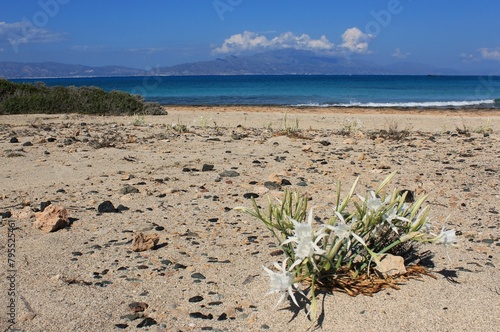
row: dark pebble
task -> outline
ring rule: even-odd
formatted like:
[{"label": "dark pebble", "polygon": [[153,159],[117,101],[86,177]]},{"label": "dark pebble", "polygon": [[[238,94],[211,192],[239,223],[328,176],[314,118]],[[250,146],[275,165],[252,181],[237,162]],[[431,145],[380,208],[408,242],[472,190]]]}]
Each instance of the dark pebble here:
[{"label": "dark pebble", "polygon": [[202,172],[212,171],[214,169],[214,165],[208,164],[204,164],[202,167]]},{"label": "dark pebble", "polygon": [[6,218],[10,218],[12,215],[10,211],[5,211],[7,212],[3,212],[0,214],[1,218],[6,219]]},{"label": "dark pebble", "polygon": [[288,186],[292,185],[290,181],[286,179],[282,179],[281,184],[283,186]]},{"label": "dark pebble", "polygon": [[136,188],[128,184],[127,184],[120,190],[120,194],[124,195],[132,193],[139,193],[139,190]]},{"label": "dark pebble", "polygon": [[239,173],[233,170],[226,170],[222,172],[218,175],[221,177],[236,177],[240,175]]},{"label": "dark pebble", "polygon": [[213,302],[209,302],[208,305],[211,306],[218,306],[224,303],[221,301],[215,301]]},{"label": "dark pebble", "polygon": [[10,143],[19,143],[19,141],[16,137],[12,137],[11,139],[10,137]]},{"label": "dark pebble", "polygon": [[114,213],[118,212],[118,211],[110,201],[105,201],[98,205],[98,212],[101,213]]},{"label": "dark pebble", "polygon": [[28,147],[33,146],[33,145],[30,141],[26,141],[28,142],[23,143],[23,146]]},{"label": "dark pebble", "polygon": [[47,142],[51,142],[51,143],[56,141],[56,139],[52,137],[51,137],[47,139]]},{"label": "dark pebble", "polygon": [[56,190],[56,193],[66,193],[66,191],[65,190],[61,188],[61,189]]},{"label": "dark pebble", "polygon": [[189,300],[189,302],[194,303],[203,301],[204,298],[201,296],[193,296],[195,297],[191,297]]},{"label": "dark pebble", "polygon": [[219,218],[212,218],[208,219],[208,221],[213,223],[218,222]]},{"label": "dark pebble", "polygon": [[137,328],[140,328],[152,326],[157,324],[157,322],[153,319],[149,317],[147,317],[137,325]]},{"label": "dark pebble", "polygon": [[161,263],[164,265],[171,265],[172,263],[170,260],[166,259],[165,260],[161,260]]},{"label": "dark pebble", "polygon": [[119,323],[121,324],[115,324],[115,328],[116,327],[120,329],[125,329],[129,326],[127,324],[123,324]]},{"label": "dark pebble", "polygon": [[156,226],[155,229],[157,231],[162,231],[166,229],[162,226]]},{"label": "dark pebble", "polygon": [[43,212],[47,206],[48,207],[51,203],[51,201],[47,201],[45,202],[41,202],[40,205],[40,211]]},{"label": "dark pebble", "polygon": [[221,321],[227,320],[227,315],[226,313],[222,313],[218,318],[218,319],[216,320]]},{"label": "dark pebble", "polygon": [[148,266],[146,265],[140,265],[136,268],[141,269],[148,269]]},{"label": "dark pebble", "polygon": [[184,265],[179,263],[177,263],[174,265],[174,269],[185,269],[188,267]]},{"label": "dark pebble", "polygon": [[119,212],[125,211],[129,210],[129,208],[121,204],[117,206],[116,210]]},{"label": "dark pebble", "polygon": [[246,193],[242,196],[247,199],[258,198],[259,196],[258,194],[254,193]]},{"label": "dark pebble", "polygon": [[71,255],[76,256],[81,256],[84,254],[80,253],[82,252],[76,251],[71,253],[73,254]]},{"label": "dark pebble", "polygon": [[211,314],[205,315],[200,312],[194,312],[189,314],[189,316],[193,318],[206,319],[210,320],[213,319],[213,315]]},{"label": "dark pebble", "polygon": [[198,279],[202,280],[207,278],[206,277],[200,273],[195,273],[190,276],[194,279]]}]

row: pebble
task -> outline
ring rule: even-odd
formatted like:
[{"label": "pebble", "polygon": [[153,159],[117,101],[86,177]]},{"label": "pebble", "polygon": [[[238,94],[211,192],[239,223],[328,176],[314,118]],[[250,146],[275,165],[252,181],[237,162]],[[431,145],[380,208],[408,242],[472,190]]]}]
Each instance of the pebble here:
[{"label": "pebble", "polygon": [[188,300],[189,302],[194,303],[203,301],[204,298],[201,296],[196,296],[192,297]]},{"label": "pebble", "polygon": [[128,184],[124,185],[120,191],[120,194],[124,195],[128,194],[139,193],[140,191],[136,188]]},{"label": "pebble", "polygon": [[190,276],[194,279],[196,279],[203,280],[207,278],[202,274],[200,273],[195,273]]},{"label": "pebble", "polygon": [[136,313],[145,311],[148,307],[148,304],[144,302],[133,302],[128,305],[132,313]]},{"label": "pebble", "polygon": [[147,317],[137,325],[137,329],[138,328],[148,327],[151,326],[159,324],[153,318]]},{"label": "pebble", "polygon": [[189,314],[189,316],[193,318],[203,319],[207,320],[211,320],[213,319],[213,315],[211,314],[206,315],[201,313],[202,312],[194,312]]},{"label": "pebble", "polygon": [[98,212],[101,213],[117,213],[118,211],[110,201],[105,201],[98,205]]},{"label": "pebble", "polygon": [[11,137],[10,139],[10,143],[19,143],[19,140],[15,137]]},{"label": "pebble", "polygon": [[221,177],[236,177],[240,175],[241,174],[233,170],[226,170],[222,172],[218,175]]}]

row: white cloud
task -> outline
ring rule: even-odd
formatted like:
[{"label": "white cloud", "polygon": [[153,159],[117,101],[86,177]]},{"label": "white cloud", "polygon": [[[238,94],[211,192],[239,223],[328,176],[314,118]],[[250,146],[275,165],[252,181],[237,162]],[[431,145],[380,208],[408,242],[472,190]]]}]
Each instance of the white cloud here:
[{"label": "white cloud", "polygon": [[249,51],[257,51],[279,49],[287,49],[308,50],[322,52],[327,52],[331,54],[345,54],[346,52],[362,54],[367,54],[372,53],[368,49],[370,39],[375,36],[364,33],[356,27],[345,30],[342,36],[343,44],[337,45],[329,41],[327,37],[323,35],[318,39],[311,38],[308,34],[296,35],[291,32],[285,32],[273,38],[269,38],[261,34],[249,31],[233,35],[225,40],[221,46],[214,48],[213,53],[218,54],[239,53]]},{"label": "white cloud", "polygon": [[392,55],[392,56],[397,58],[402,59],[406,58],[410,53],[402,53],[400,49],[401,48],[396,48],[396,49]]},{"label": "white cloud", "polygon": [[462,61],[467,62],[476,61],[478,60],[475,55],[471,54],[463,53],[462,52],[459,56]]},{"label": "white cloud", "polygon": [[482,58],[490,60],[499,60],[500,62],[500,48],[491,49],[487,48],[482,48],[478,50],[480,53]]},{"label": "white cloud", "polygon": [[342,38],[343,42],[340,46],[353,53],[366,54],[372,53],[368,49],[368,41],[375,36],[370,34],[366,34],[356,27],[348,29],[343,33]]},{"label": "white cloud", "polygon": [[334,44],[329,41],[326,36],[322,35],[320,39],[312,39],[309,35],[305,34],[298,36],[290,32],[283,33],[271,39],[269,39],[265,36],[254,32],[246,31],[242,33],[233,35],[224,41],[222,45],[213,50],[214,53],[238,53],[246,51],[256,51],[266,49],[282,49],[289,48],[301,50],[330,50],[334,48]]},{"label": "white cloud", "polygon": [[0,22],[0,44],[10,44],[14,46],[16,45],[28,43],[49,43],[59,41],[64,38],[64,34],[51,31],[47,29],[37,27],[27,20],[12,23]]}]

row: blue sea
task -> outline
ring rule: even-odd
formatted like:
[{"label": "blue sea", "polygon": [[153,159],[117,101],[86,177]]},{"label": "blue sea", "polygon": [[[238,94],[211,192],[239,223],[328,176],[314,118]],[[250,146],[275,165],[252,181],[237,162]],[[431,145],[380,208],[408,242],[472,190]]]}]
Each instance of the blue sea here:
[{"label": "blue sea", "polygon": [[50,86],[60,85],[67,86],[96,86],[108,91],[117,90],[141,95],[148,101],[153,101],[165,105],[268,105],[314,107],[385,107],[404,108],[408,107],[425,108],[500,108],[500,76],[386,76],[369,75],[349,76],[291,76],[169,76],[82,78],[61,78],[12,80],[19,82],[43,82]]}]

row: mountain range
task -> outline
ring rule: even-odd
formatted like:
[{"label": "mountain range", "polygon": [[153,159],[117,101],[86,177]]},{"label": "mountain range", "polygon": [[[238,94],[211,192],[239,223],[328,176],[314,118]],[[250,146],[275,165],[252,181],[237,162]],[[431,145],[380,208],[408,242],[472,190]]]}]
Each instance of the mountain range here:
[{"label": "mountain range", "polygon": [[[284,49],[249,55],[237,56],[231,55],[213,60],[187,63],[166,67],[159,67],[151,71],[119,66],[110,66],[96,67],[50,62],[34,63],[0,62],[0,77],[12,79],[21,78],[79,77],[137,76],[174,76],[197,75],[453,75],[466,74],[453,69],[439,68],[422,64],[403,62],[386,65],[381,65],[353,58],[339,56],[335,57],[319,55],[311,51]],[[491,74],[498,76],[500,72]]]}]

